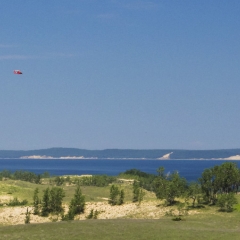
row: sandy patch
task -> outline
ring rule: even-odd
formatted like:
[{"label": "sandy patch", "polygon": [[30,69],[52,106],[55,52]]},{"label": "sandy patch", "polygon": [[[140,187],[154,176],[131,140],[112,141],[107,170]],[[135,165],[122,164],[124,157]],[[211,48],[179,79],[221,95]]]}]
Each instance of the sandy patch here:
[{"label": "sandy patch", "polygon": [[1,196],[0,197],[0,203],[2,204],[7,203],[11,200],[13,200],[13,197],[8,195],[3,195]]},{"label": "sandy patch", "polygon": [[87,203],[86,205],[85,214],[79,216],[79,219],[85,219],[88,214],[90,213],[91,209],[96,210],[101,213],[98,215],[98,219],[107,219],[126,218],[140,218],[157,219],[165,215],[167,208],[157,207],[157,202],[143,202],[139,205],[134,203],[126,203],[120,206],[112,206],[105,202],[98,202],[96,203]]},{"label": "sandy patch", "polygon": [[[25,207],[6,207],[0,208],[0,224],[7,225],[25,224],[26,213],[28,208],[28,211],[32,211],[32,207],[27,207],[23,206]],[[52,221],[48,218],[45,218],[41,217],[31,214],[30,221],[32,223],[39,223],[48,222]]]},{"label": "sandy patch", "polygon": [[[75,220],[86,220],[87,215],[88,216],[92,209],[99,212],[98,219],[114,219],[121,218],[144,219],[158,219],[165,216],[166,212],[171,209],[167,207],[158,206],[159,201],[152,201],[150,202],[142,202],[140,206],[134,203],[126,203],[120,206],[112,206],[105,202],[98,202],[92,203],[90,202],[86,203],[85,212],[86,213],[75,216]],[[27,210],[33,213],[33,207],[4,207],[0,208],[0,224],[5,225],[9,225],[24,224],[25,222],[26,214]],[[61,216],[57,216],[41,217],[36,215],[30,214],[30,223],[40,223],[56,221],[61,221]],[[189,214],[197,214],[197,212],[189,211]],[[68,206],[65,206],[65,213],[68,209]]]}]

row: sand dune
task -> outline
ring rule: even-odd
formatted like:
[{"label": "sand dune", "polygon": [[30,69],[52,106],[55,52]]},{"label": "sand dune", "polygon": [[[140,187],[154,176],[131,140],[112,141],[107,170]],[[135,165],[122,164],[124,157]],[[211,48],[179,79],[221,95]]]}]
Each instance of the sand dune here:
[{"label": "sand dune", "polygon": [[[159,206],[159,201],[155,200],[157,201],[142,202],[140,206],[134,203],[126,203],[120,206],[112,206],[105,202],[101,202],[89,203],[91,202],[86,203],[85,213],[76,216],[74,220],[86,220],[86,218],[89,214],[92,209],[99,212],[98,219],[114,219],[121,218],[144,219],[158,219],[165,216],[165,214],[170,208]],[[11,225],[24,224],[27,210],[33,213],[33,208],[24,206],[25,207],[2,207],[0,210],[0,225]],[[52,215],[48,217],[41,217],[36,215],[30,214],[30,223],[40,223],[56,221],[61,221],[61,216]],[[189,214],[195,214],[197,211],[190,211]],[[65,210],[66,212],[69,206],[65,206]]]}]

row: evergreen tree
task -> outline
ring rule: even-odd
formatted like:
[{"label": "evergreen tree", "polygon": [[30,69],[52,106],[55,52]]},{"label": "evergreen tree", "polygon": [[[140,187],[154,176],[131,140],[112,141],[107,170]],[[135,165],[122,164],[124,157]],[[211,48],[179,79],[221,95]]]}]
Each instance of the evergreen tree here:
[{"label": "evergreen tree", "polygon": [[50,193],[49,186],[48,188],[44,190],[44,194],[42,200],[42,204],[41,215],[44,216],[48,216],[48,215],[50,212]]},{"label": "evergreen tree", "polygon": [[123,189],[122,189],[119,194],[120,195],[119,198],[118,205],[122,205],[124,203],[125,193]]},{"label": "evergreen tree", "polygon": [[145,193],[142,188],[139,188],[138,195],[138,204],[140,205],[142,201],[145,194]]},{"label": "evergreen tree", "polygon": [[56,187],[52,187],[51,191],[49,188],[48,186],[48,188],[44,190],[44,193],[42,201],[42,210],[41,212],[42,216],[48,216],[49,213],[60,213],[63,211],[62,202],[65,195],[65,194],[62,188]]},{"label": "evergreen tree", "polygon": [[133,186],[133,202],[138,202],[139,204],[140,205],[142,201],[145,194],[143,190],[140,186],[140,183],[138,181],[134,181]]},{"label": "evergreen tree", "polygon": [[30,222],[30,211],[29,213],[28,209],[27,207],[27,211],[25,215],[25,224],[29,224]]},{"label": "evergreen tree", "polygon": [[138,181],[134,180],[133,185],[133,200],[131,201],[135,202],[139,201],[138,200],[139,193],[140,185]]},{"label": "evergreen tree", "polygon": [[124,203],[125,193],[123,189],[121,190],[118,189],[120,188],[116,187],[118,186],[112,185],[110,189],[110,196],[108,202],[109,204],[114,205],[122,205]]},{"label": "evergreen tree", "polygon": [[70,213],[71,211],[74,215],[84,213],[85,207],[85,196],[82,194],[79,182],[75,191],[75,192],[74,196],[70,203],[69,210]]},{"label": "evergreen tree", "polygon": [[114,185],[112,185],[110,189],[110,193],[109,202],[108,200],[109,204],[113,205],[117,205],[118,201],[118,198],[117,198],[120,192],[118,187]]},{"label": "evergreen tree", "polygon": [[40,200],[38,196],[39,190],[37,187],[34,192],[33,201],[34,210],[33,214],[35,215],[39,214],[39,208]]},{"label": "evergreen tree", "polygon": [[49,204],[50,212],[59,213],[61,213],[63,211],[62,202],[65,195],[64,190],[61,188],[57,187],[53,187],[50,191],[50,199]]}]

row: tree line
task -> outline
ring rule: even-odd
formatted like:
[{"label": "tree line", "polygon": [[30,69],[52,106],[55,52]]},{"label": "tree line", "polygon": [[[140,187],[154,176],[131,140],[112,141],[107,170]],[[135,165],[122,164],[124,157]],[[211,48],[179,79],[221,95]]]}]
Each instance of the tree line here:
[{"label": "tree line", "polygon": [[29,182],[33,183],[40,184],[42,179],[45,178],[49,178],[50,176],[51,175],[47,172],[46,172],[42,174],[36,174],[32,172],[28,171],[16,170],[18,171],[12,172],[8,170],[4,170],[0,172],[0,180],[7,179],[20,180]]},{"label": "tree line", "polygon": [[177,198],[184,198],[186,202],[192,200],[192,207],[199,206],[199,204],[218,205],[222,211],[233,211],[233,205],[237,203],[236,194],[239,190],[240,186],[240,170],[234,162],[225,162],[219,166],[215,166],[211,168],[206,169],[202,172],[201,176],[197,181],[188,183],[184,177],[181,177],[177,171],[166,174],[164,167],[157,168],[157,175],[147,174],[135,169],[126,171],[122,176],[127,175],[131,178],[132,174],[138,182],[138,185],[144,189],[153,191],[158,199],[165,200],[167,205],[171,205],[175,204]]},{"label": "tree line", "polygon": [[58,176],[52,176],[52,178],[48,172],[46,172],[42,174],[36,174],[32,172],[19,170],[12,172],[8,170],[2,170],[4,171],[0,171],[0,180],[7,179],[18,180],[25,181],[37,184],[41,184],[43,179],[49,179],[49,183],[58,186],[60,186],[67,183],[70,184],[75,184],[77,183],[82,186],[92,186],[103,187],[117,181],[117,177],[104,175],[97,175],[78,177],[74,177],[66,176],[68,177]]}]

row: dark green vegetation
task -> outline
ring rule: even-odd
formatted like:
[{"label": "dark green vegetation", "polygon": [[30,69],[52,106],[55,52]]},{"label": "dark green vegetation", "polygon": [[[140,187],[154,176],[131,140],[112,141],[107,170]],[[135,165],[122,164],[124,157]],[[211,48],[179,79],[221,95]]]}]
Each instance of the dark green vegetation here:
[{"label": "dark green vegetation", "polygon": [[138,181],[134,180],[133,185],[133,197],[132,201],[134,202],[138,202],[139,206],[140,205],[142,201],[145,194],[145,193],[141,187],[141,183]]},{"label": "dark green vegetation", "polygon": [[102,187],[107,186],[112,183],[116,182],[117,178],[116,177],[104,175],[84,176],[80,178],[78,177],[72,177],[68,176],[66,177],[62,177],[58,176],[50,178],[50,174],[47,172],[40,174],[37,175],[31,172],[27,171],[23,171],[19,170],[12,173],[13,172],[6,170],[4,170],[0,172],[0,180],[9,179],[16,180],[20,180],[38,184],[41,184],[43,179],[49,179],[50,184],[55,184],[56,186],[60,186],[66,183],[70,184],[74,184],[78,183],[83,186],[93,186]]},{"label": "dark green vegetation", "polygon": [[86,218],[87,219],[97,219],[97,217],[100,212],[96,210],[94,211],[92,208],[89,214]]},{"label": "dark green vegetation", "polygon": [[95,158],[93,157],[102,158],[159,158],[164,155],[172,152],[171,159],[199,159],[226,158],[231,156],[240,155],[240,149],[234,149],[212,150],[183,150],[167,149],[145,150],[123,149],[117,149],[95,150],[91,150],[72,148],[52,148],[48,149],[32,150],[24,151],[4,150],[0,150],[0,158],[19,158],[25,156],[39,155],[44,156],[51,156],[55,158],[58,158],[66,156],[83,156],[86,158]]},{"label": "dark green vegetation", "polygon": [[69,206],[68,213],[64,215],[63,200],[64,196],[65,198],[65,192],[63,188],[57,187],[52,187],[51,190],[48,186],[47,188],[43,190],[43,194],[42,201],[38,195],[39,194],[39,190],[37,187],[34,191],[33,200],[33,208],[34,206],[33,213],[35,215],[39,215],[45,217],[49,216],[49,214],[54,214],[56,215],[61,214],[62,216],[62,220],[74,220],[74,216],[78,214],[80,214],[84,212],[85,204],[85,198],[82,193],[80,186],[78,182],[75,192],[74,196],[71,200]]},{"label": "dark green vegetation", "polygon": [[113,184],[112,186],[111,184],[110,191],[109,201],[108,199],[109,204],[114,205],[112,206],[117,205],[121,205],[125,202],[124,201],[125,194],[123,189],[120,190],[119,187]]},{"label": "dark green vegetation", "polygon": [[7,205],[8,206],[23,206],[27,204],[28,202],[26,199],[22,201],[19,201],[17,197],[15,197],[12,201],[11,199]]},{"label": "dark green vegetation", "polygon": [[187,183],[186,179],[182,177],[176,172],[169,174],[165,174],[163,166],[157,169],[158,175],[147,174],[135,169],[129,170],[119,176],[123,177],[127,177],[135,179],[133,186],[133,201],[137,201],[140,187],[144,188],[144,189],[153,191],[158,199],[165,200],[167,205],[172,205],[177,203],[176,198],[185,198],[186,203],[187,202],[192,199],[192,207],[198,207],[203,204],[214,205],[218,203],[218,206],[223,210],[231,211],[233,206],[236,202],[236,194],[238,193],[240,185],[240,171],[235,163],[230,162],[226,162],[221,165],[204,170],[200,179],[196,182]]},{"label": "dark green vegetation", "polygon": [[5,178],[10,179],[26,181],[38,184],[41,183],[41,178],[48,176],[50,175],[47,173],[45,173],[41,175],[37,175],[34,173],[27,171],[20,171],[22,170],[15,171],[13,174],[12,172],[7,170],[4,170],[0,172],[0,178],[1,180]]},{"label": "dark green vegetation", "polygon": [[[57,214],[62,212],[63,210],[62,204],[65,194],[62,188],[57,187],[53,187],[50,189],[49,187],[45,189],[44,192],[42,200],[41,209],[41,215],[43,216],[47,216],[51,213],[55,213]],[[34,194],[34,198],[35,200],[35,196]]]},{"label": "dark green vegetation", "polygon": [[153,182],[154,190],[158,199],[166,200],[166,204],[172,205],[175,203],[175,199],[181,197],[183,197],[185,192],[187,191],[187,183],[185,179],[179,176],[178,172],[174,172],[174,173],[168,175],[164,174],[164,168],[162,167],[158,169],[159,176],[155,178]]}]

